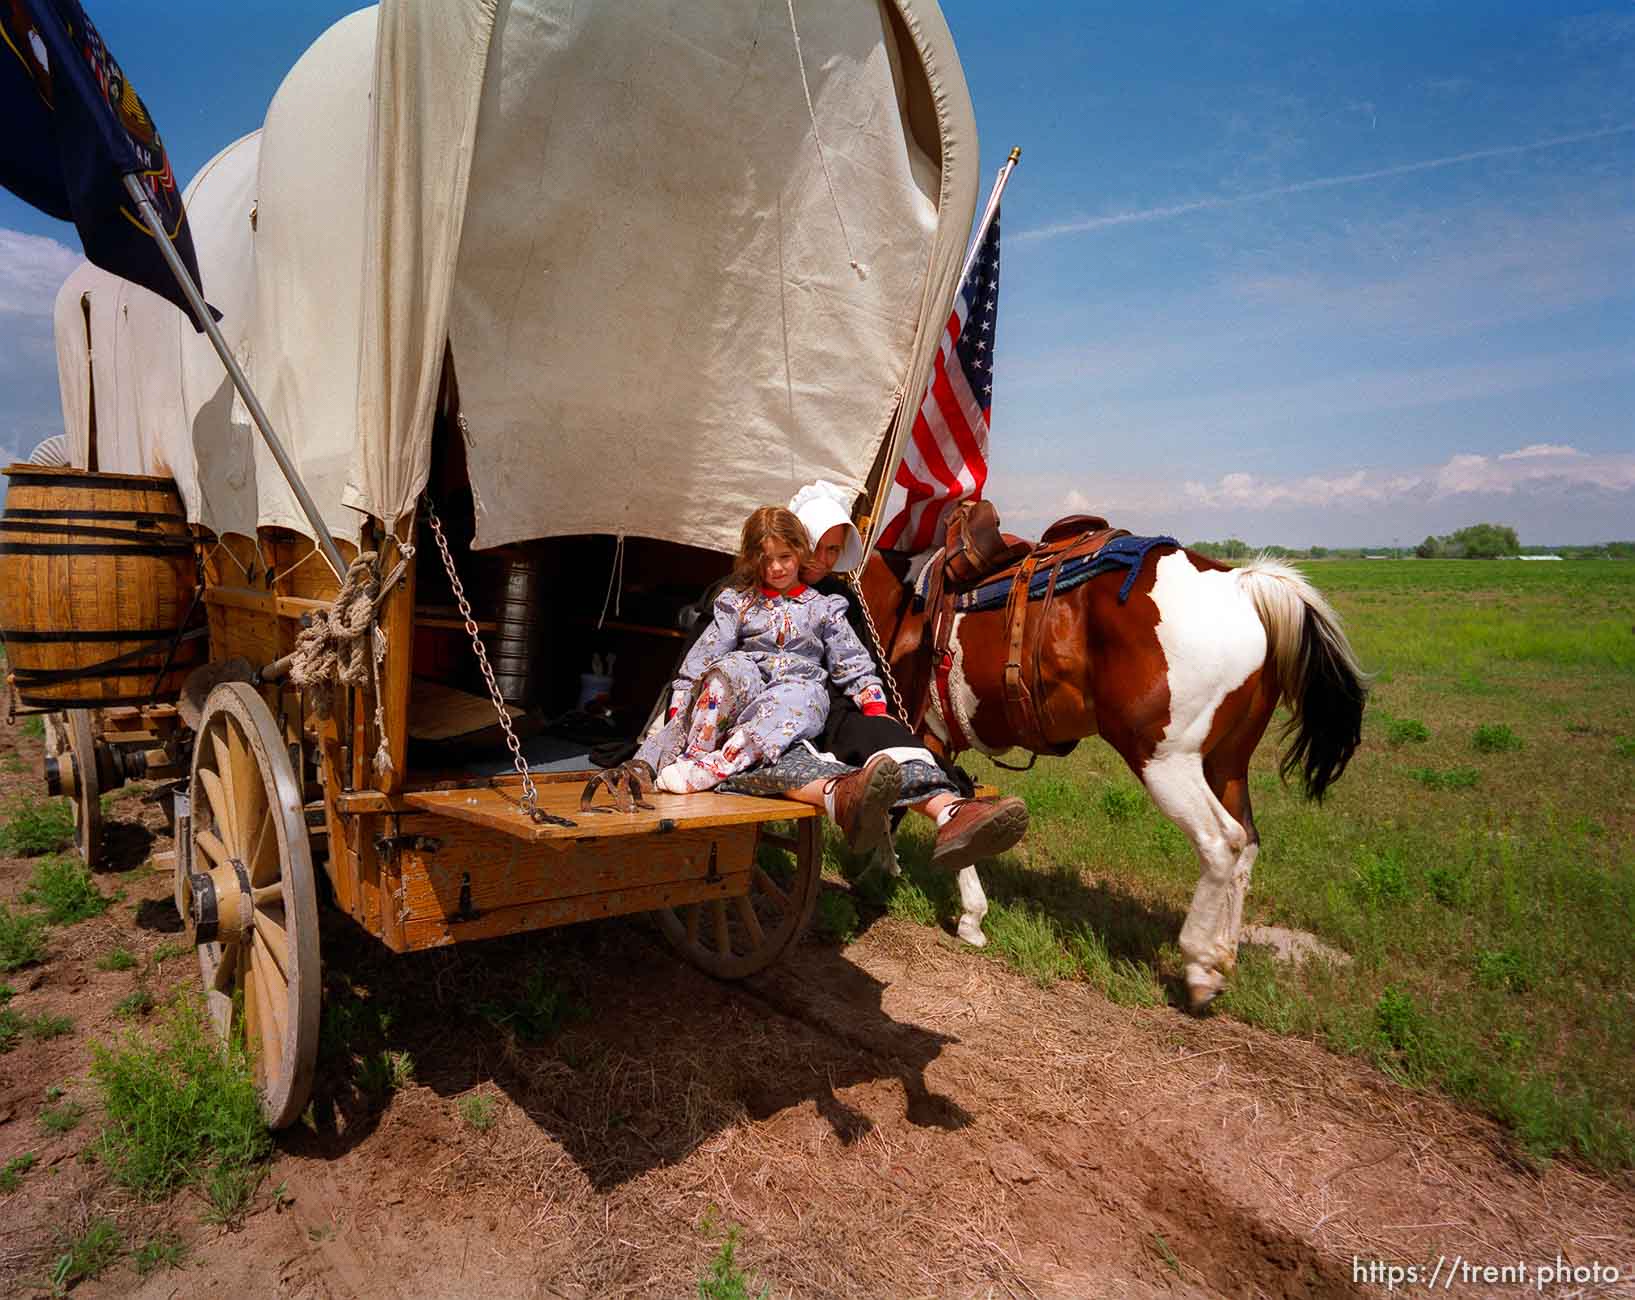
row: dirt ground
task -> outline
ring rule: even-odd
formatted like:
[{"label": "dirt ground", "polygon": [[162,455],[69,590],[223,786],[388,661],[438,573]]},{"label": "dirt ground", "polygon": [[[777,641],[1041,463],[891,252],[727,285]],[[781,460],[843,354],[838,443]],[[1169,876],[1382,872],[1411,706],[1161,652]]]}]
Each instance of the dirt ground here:
[{"label": "dirt ground", "polygon": [[[382,1101],[360,1092],[345,1061],[322,1063],[312,1121],[283,1133],[249,1215],[231,1229],[204,1225],[196,1192],[156,1205],[133,1202],[79,1155],[98,1131],[89,1046],[125,1029],[113,1007],[141,983],[162,995],[197,978],[191,954],[150,961],[179,938],[168,875],[141,865],[168,844],[158,808],[131,797],[110,811],[115,845],[98,884],[124,897],[102,917],[52,932],[46,962],[8,974],[18,1012],[71,1014],[74,1034],[0,1054],[0,1162],[33,1151],[40,1163],[0,1206],[0,1290],[37,1295],[65,1236],[94,1216],[112,1215],[129,1247],[166,1230],[185,1240],[186,1264],[139,1278],[129,1259],[75,1290],[92,1296],[487,1297],[692,1296],[731,1229],[751,1295],[794,1296],[1342,1296],[1386,1294],[1386,1266],[1420,1268],[1417,1284],[1455,1295],[1630,1295],[1635,1272],[1635,1189],[1556,1164],[1541,1172],[1521,1165],[1492,1124],[1312,1046],[1215,1018],[1117,1008],[1081,984],[1042,990],[939,933],[882,917],[846,948],[806,941],[772,972],[739,985],[720,984],[679,963],[644,920],[603,923],[410,957],[393,957],[331,910],[323,923],[326,996],[390,1009],[389,1047],[412,1054],[415,1081]],[[524,1044],[477,1009],[540,970],[582,1010],[543,1043]],[[76,1130],[53,1138],[35,1118],[47,1087],[64,1084],[89,1112]],[[39,743],[10,732],[27,770],[0,776],[0,798],[38,790]],[[499,1122],[478,1133],[456,1107],[471,1092],[494,1097]],[[33,863],[0,859],[0,898],[14,902]],[[122,945],[143,961],[135,971],[100,972],[96,959]],[[1539,1268],[1601,1270],[1601,1284],[1539,1278]]]}]

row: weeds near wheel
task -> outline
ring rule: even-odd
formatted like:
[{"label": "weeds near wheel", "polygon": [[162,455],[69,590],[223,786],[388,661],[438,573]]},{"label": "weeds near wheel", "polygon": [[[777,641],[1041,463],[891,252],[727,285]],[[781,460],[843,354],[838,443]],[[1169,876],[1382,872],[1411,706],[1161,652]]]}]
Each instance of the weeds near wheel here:
[{"label": "weeds near wheel", "polygon": [[542,964],[530,971],[524,981],[520,998],[507,1002],[487,1002],[476,1005],[476,1013],[499,1028],[510,1030],[522,1043],[540,1043],[558,1033],[568,1022],[585,1018],[589,1013],[588,1008],[577,998],[570,986],[548,974]]},{"label": "weeds near wheel", "polygon": [[157,1005],[154,996],[147,988],[138,988],[117,1003],[114,1008],[115,1012],[123,1018],[134,1019],[147,1015]]},{"label": "weeds near wheel", "polygon": [[219,1042],[193,1002],[173,1002],[152,1042],[132,1029],[113,1045],[94,1045],[91,1075],[101,1095],[107,1119],[95,1149],[115,1182],[148,1199],[161,1199],[187,1183],[198,1183],[215,1213],[232,1200],[240,1181],[231,1172],[244,1174],[252,1192],[270,1145],[250,1064],[241,1049]]},{"label": "weeds near wheel", "polygon": [[208,1207],[203,1217],[206,1223],[218,1226],[232,1225],[241,1219],[252,1198],[264,1171],[262,1167],[224,1164],[219,1163],[207,1171],[199,1180],[199,1189],[207,1201]]},{"label": "weeds near wheel", "polygon": [[99,915],[107,909],[114,900],[100,893],[86,867],[76,859],[65,857],[48,857],[36,866],[27,889],[21,894],[22,900],[43,908],[44,920],[52,924],[68,925]]},{"label": "weeds near wheel", "polygon": [[34,856],[60,851],[73,843],[75,830],[74,813],[71,803],[61,799],[38,799],[25,796],[10,801],[0,824],[0,853],[10,856]]},{"label": "weeds near wheel", "polygon": [[818,896],[816,913],[813,924],[818,933],[835,943],[844,944],[856,938],[860,928],[859,913],[853,900],[844,893],[830,889],[823,889]]},{"label": "weeds near wheel", "polygon": [[414,1080],[414,1063],[411,1053],[399,1050],[381,1050],[365,1057],[359,1064],[356,1075],[358,1086],[365,1092],[378,1098],[384,1098],[409,1086]]},{"label": "weeds near wheel", "polygon": [[8,971],[41,961],[45,952],[45,927],[42,919],[32,914],[14,911],[0,902],[0,971]]},{"label": "weeds near wheel", "polygon": [[40,1109],[37,1116],[40,1126],[48,1132],[55,1134],[66,1133],[76,1128],[84,1116],[86,1108],[77,1101],[70,1099],[54,1105],[48,1104]]},{"label": "weeds near wheel", "polygon": [[0,1195],[10,1195],[20,1187],[23,1179],[38,1161],[33,1153],[26,1153],[8,1160],[0,1170]]},{"label": "weeds near wheel", "polygon": [[186,1260],[186,1248],[179,1238],[169,1234],[164,1234],[146,1242],[133,1253],[133,1262],[139,1275],[144,1277],[160,1269],[179,1269]]},{"label": "weeds near wheel", "polygon": [[91,1222],[78,1234],[64,1243],[64,1249],[55,1262],[48,1279],[53,1295],[63,1295],[79,1281],[97,1278],[106,1269],[118,1261],[124,1250],[122,1237],[112,1219],[100,1218]]},{"label": "weeds near wheel", "polygon": [[74,1023],[72,1018],[64,1015],[43,1014],[24,1021],[24,1030],[33,1041],[46,1041],[63,1036],[73,1031]]}]

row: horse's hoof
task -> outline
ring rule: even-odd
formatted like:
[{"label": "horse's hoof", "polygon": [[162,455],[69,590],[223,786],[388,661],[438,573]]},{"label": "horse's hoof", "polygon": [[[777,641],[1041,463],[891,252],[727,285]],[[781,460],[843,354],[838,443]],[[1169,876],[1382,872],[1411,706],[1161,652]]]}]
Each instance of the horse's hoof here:
[{"label": "horse's hoof", "polygon": [[1189,1011],[1195,1015],[1202,1015],[1222,989],[1219,981],[1203,983],[1188,983]]},{"label": "horse's hoof", "polygon": [[957,928],[958,937],[965,943],[971,946],[979,948],[984,947],[987,942],[987,938],[981,927],[980,922],[970,916],[963,916],[959,922]]}]

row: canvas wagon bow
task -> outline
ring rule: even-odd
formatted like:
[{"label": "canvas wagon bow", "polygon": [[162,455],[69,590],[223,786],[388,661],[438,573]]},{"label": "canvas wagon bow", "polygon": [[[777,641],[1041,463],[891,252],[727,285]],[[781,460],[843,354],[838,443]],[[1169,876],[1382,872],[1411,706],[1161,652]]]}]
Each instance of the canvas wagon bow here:
[{"label": "canvas wagon bow", "polygon": [[[581,815],[582,745],[548,771],[518,775],[504,746],[523,715],[570,711],[592,648],[617,657],[611,706],[628,711],[656,698],[677,650],[672,613],[727,568],[742,517],[820,475],[878,503],[946,321],[977,197],[977,143],[968,94],[946,26],[933,0],[577,4],[565,15],[543,0],[390,0],[331,27],[287,76],[259,131],[227,147],[201,171],[186,195],[199,266],[226,338],[278,430],[323,527],[313,526],[206,345],[169,303],[86,265],[58,297],[56,337],[72,469],[14,468],[0,559],[0,613],[22,706],[52,712],[57,788],[76,797],[92,857],[97,794],[139,774],[175,782],[177,900],[198,946],[212,1011],[225,1033],[240,1014],[274,1127],[300,1114],[312,1083],[320,1010],[319,893],[400,953],[613,914],[655,911],[669,940],[701,968],[731,978],[765,967],[801,933],[817,895],[820,843],[812,810],[784,800],[661,795],[619,817]],[[448,742],[476,725],[497,740],[486,752]],[[335,573],[314,541],[332,533],[346,574]],[[341,684],[318,669],[334,650]]]}]

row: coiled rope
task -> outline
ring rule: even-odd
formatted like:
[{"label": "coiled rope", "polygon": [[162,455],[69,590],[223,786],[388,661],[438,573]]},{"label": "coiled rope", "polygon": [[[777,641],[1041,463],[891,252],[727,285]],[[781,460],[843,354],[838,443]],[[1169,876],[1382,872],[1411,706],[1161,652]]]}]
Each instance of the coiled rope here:
[{"label": "coiled rope", "polygon": [[374,621],[382,590],[375,551],[361,552],[351,564],[331,605],[310,614],[310,624],[299,633],[290,664],[290,682],[302,690],[311,692],[320,718],[332,716],[336,687],[354,688],[372,684],[376,704],[375,722],[378,744],[371,763],[376,773],[387,774],[394,770],[385,725],[384,702],[380,687],[379,667],[388,649],[387,637]]}]

